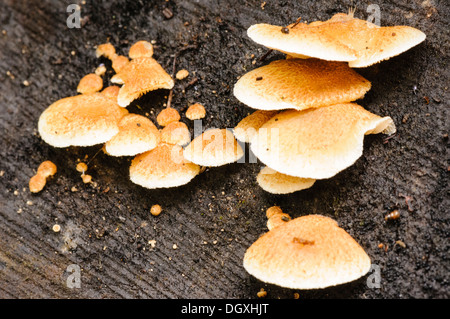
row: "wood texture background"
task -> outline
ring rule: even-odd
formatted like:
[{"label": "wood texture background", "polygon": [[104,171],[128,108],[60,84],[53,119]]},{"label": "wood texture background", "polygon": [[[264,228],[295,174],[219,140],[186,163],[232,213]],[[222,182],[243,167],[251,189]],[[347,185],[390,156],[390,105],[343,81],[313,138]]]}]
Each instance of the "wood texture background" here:
[{"label": "wood texture background", "polygon": [[[41,112],[56,99],[76,94],[78,80],[102,63],[107,64],[106,86],[112,74],[109,62],[95,57],[95,45],[110,41],[124,55],[132,43],[140,39],[155,40],[155,57],[167,70],[171,70],[174,54],[178,54],[176,67],[191,71],[190,78],[175,85],[173,104],[183,115],[182,121],[193,127],[182,111],[191,103],[202,102],[208,111],[203,127],[233,128],[250,110],[232,96],[232,88],[238,77],[250,70],[284,56],[275,52],[262,62],[257,59],[267,51],[246,37],[246,30],[251,24],[262,22],[285,25],[301,17],[305,21],[324,20],[339,12],[347,12],[350,6],[356,6],[356,17],[366,19],[368,1],[265,1],[182,1],[87,1],[81,5],[82,26],[79,30],[66,27],[68,2],[45,0],[20,1],[4,0],[0,2],[0,152],[0,298],[257,298],[256,293],[263,287],[268,293],[267,298],[293,299],[296,291],[301,298],[449,298],[449,216],[448,159],[449,7],[447,1],[379,1],[382,25],[404,24],[419,28],[428,35],[425,42],[397,57],[358,72],[372,82],[372,89],[359,103],[376,114],[392,116],[397,126],[398,133],[387,141],[383,135],[366,136],[364,154],[354,165],[331,179],[319,181],[310,189],[290,195],[277,196],[266,193],[255,183],[261,163],[234,164],[207,170],[186,186],[164,190],[147,190],[131,183],[128,178],[129,158],[111,158],[98,151],[100,147],[55,149],[43,142],[37,132],[37,121]],[[381,271],[381,289],[368,288],[366,277],[348,284],[323,290],[297,291],[262,283],[245,272],[242,266],[243,253],[265,230],[265,209],[277,204],[293,217],[315,213],[332,217],[361,244]],[[40,163],[48,158],[57,164],[58,172],[41,193],[33,195],[27,190],[28,181]],[[156,91],[148,94],[129,107],[130,111],[148,115],[153,121],[165,102],[168,91]],[[89,172],[96,184],[84,185],[75,169],[77,161],[88,156]],[[71,263],[81,267],[81,287],[70,289],[66,284]],[[386,223],[384,215],[399,208],[401,219]],[[164,210],[159,217],[150,216],[149,210],[152,204],[160,204]],[[199,80],[182,93],[183,86],[195,77]],[[167,7],[174,13],[168,20],[162,12]],[[51,231],[54,224],[62,225],[59,234]],[[389,249],[379,249],[382,243]]]}]

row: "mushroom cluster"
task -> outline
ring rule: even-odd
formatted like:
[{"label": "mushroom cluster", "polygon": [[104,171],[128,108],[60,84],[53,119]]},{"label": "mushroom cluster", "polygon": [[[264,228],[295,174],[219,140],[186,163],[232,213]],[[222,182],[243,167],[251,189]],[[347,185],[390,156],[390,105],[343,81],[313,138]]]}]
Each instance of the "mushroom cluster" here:
[{"label": "mushroom cluster", "polygon": [[[157,116],[155,125],[148,117],[138,114],[130,113],[127,109],[130,103],[150,91],[161,89],[171,90],[175,83],[174,75],[170,76],[153,57],[153,45],[149,42],[142,40],[135,43],[130,47],[128,56],[119,55],[112,44],[105,43],[96,47],[96,58],[104,57],[110,60],[115,73],[111,79],[112,85],[103,89],[103,76],[107,70],[104,64],[98,67],[95,73],[88,74],[81,79],[77,87],[77,95],[63,98],[53,103],[41,114],[38,124],[38,130],[42,139],[53,147],[88,146],[103,144],[103,151],[109,156],[134,156],[129,171],[131,181],[148,189],[174,187],[186,184],[203,171],[202,167],[219,166],[236,161],[243,156],[243,151],[231,131],[224,129],[210,129],[191,141],[191,135],[188,126],[182,122],[179,112],[168,103]],[[206,113],[204,106],[198,102],[187,108],[186,117],[191,120],[199,120],[205,117]],[[188,76],[187,71],[183,70],[182,75],[175,78],[181,80]]]},{"label": "mushroom cluster", "polygon": [[[235,83],[234,94],[239,101],[256,110],[241,120],[234,129],[234,135],[239,141],[247,143],[257,158],[266,165],[257,176],[257,183],[267,192],[277,194],[291,193],[312,187],[317,180],[330,178],[353,164],[362,155],[364,135],[380,133],[393,134],[396,130],[394,122],[389,116],[381,117],[370,112],[354,102],[362,98],[371,87],[371,83],[355,72],[353,68],[366,67],[401,53],[423,41],[426,37],[421,31],[407,26],[382,27],[354,18],[352,12],[348,14],[337,14],[327,21],[317,21],[309,24],[297,22],[286,27],[258,24],[251,26],[248,30],[249,37],[259,44],[287,54],[286,59],[275,61],[246,73]],[[319,215],[307,215],[293,219],[275,206],[267,210],[267,227],[269,231],[256,240],[245,252],[243,264],[248,273],[262,281],[288,288],[299,289],[318,289],[353,281],[366,274],[371,268],[370,258],[359,244],[332,219]]]},{"label": "mushroom cluster", "polygon": [[382,133],[390,135],[396,132],[395,124],[389,116],[381,117],[370,112],[354,102],[364,97],[371,87],[371,83],[356,72],[354,68],[366,67],[399,54],[423,41],[426,35],[415,28],[404,26],[381,27],[369,22],[358,19],[350,14],[338,13],[326,21],[318,21],[307,24],[299,21],[285,27],[266,24],[254,24],[247,30],[248,36],[257,43],[286,54],[286,59],[277,60],[244,74],[235,84],[233,94],[240,102],[256,110],[240,121],[234,129],[235,136],[239,141],[248,143],[255,156],[266,166],[258,173],[257,182],[265,191],[276,194],[291,193],[311,187],[316,180],[331,178],[356,162],[363,152],[363,140],[365,135]]}]

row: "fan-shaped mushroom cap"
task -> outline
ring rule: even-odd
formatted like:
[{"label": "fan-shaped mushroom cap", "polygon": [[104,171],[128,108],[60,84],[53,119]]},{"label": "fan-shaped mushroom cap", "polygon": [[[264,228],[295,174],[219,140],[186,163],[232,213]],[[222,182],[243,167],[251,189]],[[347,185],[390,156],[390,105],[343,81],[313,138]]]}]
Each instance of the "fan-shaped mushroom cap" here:
[{"label": "fan-shaped mushroom cap", "polygon": [[106,153],[112,156],[133,156],[150,150],[156,147],[160,140],[160,132],[150,119],[141,115],[129,113],[122,118],[118,124],[119,128],[119,132],[108,141],[105,145],[105,149]]},{"label": "fan-shaped mushroom cap", "polygon": [[112,60],[112,67],[116,73],[119,73],[129,62],[129,61],[128,57],[121,55],[116,55]]},{"label": "fan-shaped mushroom cap", "polygon": [[174,108],[170,107],[165,107],[157,116],[157,123],[161,126],[166,126],[170,123],[180,121],[181,117],[178,111]]},{"label": "fan-shaped mushroom cap", "polygon": [[247,144],[256,133],[259,128],[277,113],[276,111],[257,110],[252,113],[241,120],[234,129],[233,132],[236,139]]},{"label": "fan-shaped mushroom cap", "polygon": [[266,211],[267,223],[266,223],[268,230],[272,230],[274,228],[284,224],[292,219],[289,215],[289,214],[283,212],[279,206],[271,206],[273,207],[269,207]]},{"label": "fan-shaped mushroom cap", "polygon": [[289,32],[281,32],[283,27],[267,24],[257,24],[250,27],[247,32],[249,37],[256,42],[267,47],[283,52],[289,55],[303,57],[308,56],[333,61],[347,61],[351,67],[365,67],[397,55],[407,50],[425,40],[425,34],[419,30],[408,26],[402,26],[380,27],[370,22],[354,18],[352,14],[339,13],[326,21],[318,21],[308,24],[304,23],[292,24],[288,26]]},{"label": "fan-shaped mushroom cap", "polygon": [[116,55],[116,51],[114,47],[111,43],[105,43],[97,46],[96,51],[96,57],[98,58],[102,56],[103,56],[111,60],[113,60]]},{"label": "fan-shaped mushroom cap", "polygon": [[249,247],[244,256],[243,265],[247,272],[262,281],[291,289],[318,289],[341,284],[353,281],[363,276],[370,270],[371,264],[370,258],[359,244],[343,229],[338,226],[337,222],[330,218],[319,215],[309,215],[299,217],[273,228],[258,239]]},{"label": "fan-shaped mushroom cap", "polygon": [[131,60],[115,75],[111,78],[111,82],[118,84],[123,84],[119,92],[118,99],[119,106],[126,107],[133,101],[149,91],[160,89],[170,89],[174,86],[174,82],[172,78],[161,66],[156,60],[150,57],[139,57]]},{"label": "fan-shaped mushroom cap", "polygon": [[130,168],[130,180],[134,183],[149,189],[175,187],[186,184],[199,174],[200,170],[200,166],[190,162],[183,157],[183,148],[178,145],[173,145],[165,143],[161,143],[155,148],[142,154],[137,155],[132,161]]},{"label": "fan-shaped mushroom cap", "polygon": [[201,119],[205,117],[206,115],[206,111],[203,105],[199,103],[195,103],[195,104],[190,105],[185,114],[188,119],[193,120]]},{"label": "fan-shaped mushroom cap", "polygon": [[139,41],[138,41],[131,46],[129,52],[129,57],[132,59],[143,57],[152,57],[153,55],[153,46],[150,42],[143,40]]},{"label": "fan-shaped mushroom cap", "polygon": [[250,142],[251,150],[264,164],[283,174],[305,178],[320,179],[329,178],[351,165],[362,155],[364,135],[382,133],[391,134],[395,132],[395,126],[391,117],[381,117],[371,113],[355,103],[345,103],[301,111],[291,110],[283,111],[272,118],[259,129],[257,134]]},{"label": "fan-shaped mushroom cap", "polygon": [[315,182],[315,179],[297,177],[284,174],[278,172],[266,166],[258,173],[257,177],[257,181],[260,187],[266,191],[273,194],[286,194],[291,193],[312,187]]},{"label": "fan-shaped mushroom cap", "polygon": [[77,92],[83,94],[87,94],[96,92],[100,91],[103,87],[103,79],[98,75],[94,73],[92,73],[85,75],[79,82],[79,83],[77,87]]},{"label": "fan-shaped mushroom cap", "polygon": [[116,85],[111,85],[102,90],[101,93],[107,97],[115,101],[117,101],[117,97],[120,89],[120,87]]},{"label": "fan-shaped mushroom cap", "polygon": [[170,144],[175,144],[183,146],[189,143],[191,139],[189,129],[185,123],[179,121],[175,121],[170,123],[161,130],[161,141]]},{"label": "fan-shaped mushroom cap", "polygon": [[313,107],[319,107],[333,104],[349,102],[362,98],[371,87],[371,83],[353,70],[346,63],[325,61],[316,59],[286,59],[276,61],[251,71],[242,76],[235,84],[233,93],[238,100],[254,109],[267,110],[295,109],[301,110]]},{"label": "fan-shaped mushroom cap", "polygon": [[202,166],[209,167],[221,166],[230,163],[235,162],[243,156],[244,152],[242,148],[234,137],[232,132],[227,129],[218,129],[216,128],[207,130],[192,140],[189,145],[187,145],[184,151],[184,156],[192,162]]},{"label": "fan-shaped mushroom cap", "polygon": [[55,147],[82,146],[90,146],[106,142],[119,132],[118,124],[122,117],[128,113],[128,111],[118,106],[118,104],[101,93],[92,93],[74,96],[61,99],[55,102],[44,111],[39,118],[38,127],[39,132],[43,140],[47,143]]}]

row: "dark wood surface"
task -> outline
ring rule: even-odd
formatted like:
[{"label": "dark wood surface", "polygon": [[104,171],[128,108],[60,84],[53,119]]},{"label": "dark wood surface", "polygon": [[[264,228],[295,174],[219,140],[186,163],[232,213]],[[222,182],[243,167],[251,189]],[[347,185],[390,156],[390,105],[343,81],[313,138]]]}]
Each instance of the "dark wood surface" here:
[{"label": "dark wood surface", "polygon": [[[358,72],[372,82],[372,89],[359,103],[376,114],[392,116],[397,126],[398,133],[387,141],[383,135],[366,136],[363,156],[351,167],[329,180],[318,181],[311,189],[289,195],[277,196],[266,193],[255,182],[261,163],[239,163],[208,169],[186,186],[163,190],[146,190],[130,182],[128,176],[129,158],[111,158],[99,151],[100,147],[55,149],[42,141],[37,132],[37,121],[42,111],[57,99],[75,94],[78,80],[102,63],[107,64],[106,86],[112,74],[109,62],[95,57],[95,45],[109,41],[124,55],[131,44],[140,39],[155,40],[155,58],[170,72],[175,53],[178,69],[184,68],[192,72],[187,81],[176,83],[172,105],[183,114],[182,121],[194,128],[182,111],[192,102],[204,103],[208,112],[203,127],[234,127],[251,110],[234,99],[232,88],[238,77],[250,70],[283,56],[274,52],[264,61],[257,60],[267,51],[246,37],[246,30],[252,23],[263,22],[285,25],[301,17],[305,21],[324,20],[339,12],[347,12],[350,6],[356,6],[356,17],[366,19],[369,1],[266,1],[181,1],[87,1],[81,5],[82,28],[69,29],[66,24],[68,1],[22,1],[2,0],[0,4],[0,155],[0,298],[254,298],[262,287],[268,292],[267,298],[294,299],[294,292],[301,298],[449,298],[449,211],[448,164],[449,7],[447,1],[379,1],[382,25],[408,24],[427,33],[427,41],[397,57]],[[348,284],[323,290],[297,291],[263,283],[246,273],[242,265],[244,251],[266,230],[265,209],[277,204],[293,217],[314,213],[332,217],[362,245],[381,272],[381,288],[369,288],[366,277]],[[28,181],[43,160],[53,160],[59,171],[40,194],[33,195],[28,190]],[[129,111],[147,115],[154,120],[166,101],[167,90],[148,94],[130,106]],[[84,185],[75,169],[77,160],[86,158],[95,184]],[[67,287],[68,265],[78,265],[81,270],[80,288]],[[386,223],[384,215],[395,209],[401,211],[400,219]],[[164,210],[158,218],[149,214],[152,204],[160,204]],[[195,77],[199,80],[182,92],[183,86]],[[174,17],[167,19],[162,11],[169,8]],[[61,232],[52,231],[53,224],[61,225]]]}]

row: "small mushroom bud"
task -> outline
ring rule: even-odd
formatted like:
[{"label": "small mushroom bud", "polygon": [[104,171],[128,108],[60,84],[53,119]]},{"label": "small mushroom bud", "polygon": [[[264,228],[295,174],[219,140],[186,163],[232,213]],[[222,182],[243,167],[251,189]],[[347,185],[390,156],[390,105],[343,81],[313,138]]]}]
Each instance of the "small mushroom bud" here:
[{"label": "small mushroom bud", "polygon": [[49,161],[43,161],[38,168],[38,174],[39,174],[46,178],[47,177],[52,176],[57,172],[57,168],[55,164],[53,162]]},{"label": "small mushroom bud", "polygon": [[160,205],[156,204],[151,207],[150,212],[153,216],[158,216],[162,211],[162,209]]},{"label": "small mushroom bud", "polygon": [[29,186],[30,192],[34,193],[38,193],[39,192],[45,187],[46,183],[46,179],[43,175],[39,174],[37,174],[30,178],[29,182]]}]

